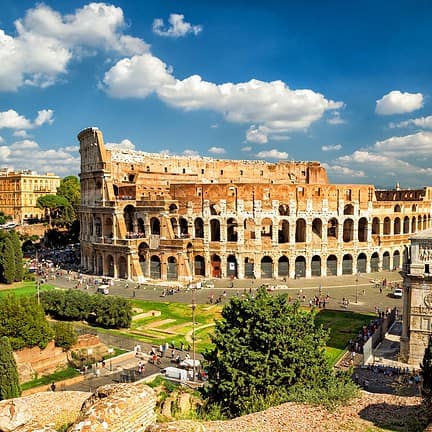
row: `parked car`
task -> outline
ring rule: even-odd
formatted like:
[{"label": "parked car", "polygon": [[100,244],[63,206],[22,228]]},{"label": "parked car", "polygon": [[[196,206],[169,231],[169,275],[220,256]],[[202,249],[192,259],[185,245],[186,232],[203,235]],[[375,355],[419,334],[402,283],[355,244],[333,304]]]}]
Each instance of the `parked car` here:
[{"label": "parked car", "polygon": [[393,297],[398,298],[402,298],[403,292],[402,288],[395,288],[393,291]]}]

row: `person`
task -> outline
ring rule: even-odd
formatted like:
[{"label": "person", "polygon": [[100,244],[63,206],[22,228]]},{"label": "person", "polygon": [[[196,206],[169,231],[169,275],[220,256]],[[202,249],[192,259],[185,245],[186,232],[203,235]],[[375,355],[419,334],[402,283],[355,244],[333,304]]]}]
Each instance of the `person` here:
[{"label": "person", "polygon": [[51,387],[50,385],[51,391],[55,392],[54,391],[56,390],[56,386],[55,382],[52,382]]}]

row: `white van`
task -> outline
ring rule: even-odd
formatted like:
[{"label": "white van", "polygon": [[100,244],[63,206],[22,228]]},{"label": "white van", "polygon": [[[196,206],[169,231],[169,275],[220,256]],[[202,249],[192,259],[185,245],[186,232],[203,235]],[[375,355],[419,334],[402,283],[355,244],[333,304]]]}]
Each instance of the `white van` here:
[{"label": "white van", "polygon": [[107,285],[101,285],[97,288],[96,293],[107,295],[109,294],[109,286]]}]

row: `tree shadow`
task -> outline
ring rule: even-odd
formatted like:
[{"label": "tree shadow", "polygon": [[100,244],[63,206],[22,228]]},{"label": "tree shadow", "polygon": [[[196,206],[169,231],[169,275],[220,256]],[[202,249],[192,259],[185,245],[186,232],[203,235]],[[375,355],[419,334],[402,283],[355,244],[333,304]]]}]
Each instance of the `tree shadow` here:
[{"label": "tree shadow", "polygon": [[423,431],[432,419],[429,412],[424,404],[406,405],[391,404],[383,402],[384,403],[379,403],[371,404],[358,412],[359,416],[364,420],[374,423],[375,426],[382,428],[386,428],[397,431],[416,432]]}]

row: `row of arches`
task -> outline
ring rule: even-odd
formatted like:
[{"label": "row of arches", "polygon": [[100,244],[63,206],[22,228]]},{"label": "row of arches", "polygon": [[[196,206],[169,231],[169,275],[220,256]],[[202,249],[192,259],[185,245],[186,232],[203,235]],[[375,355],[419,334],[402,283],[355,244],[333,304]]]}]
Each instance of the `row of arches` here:
[{"label": "row of arches", "polygon": [[[190,274],[197,277],[210,277],[219,278],[223,277],[250,278],[263,278],[261,279],[331,276],[394,270],[400,268],[402,262],[401,253],[397,250],[392,253],[385,251],[381,257],[376,251],[368,257],[364,252],[355,256],[349,253],[343,255],[339,257],[333,254],[323,259],[318,254],[309,259],[301,255],[291,260],[287,256],[283,255],[277,258],[267,255],[262,256],[258,261],[250,257],[238,258],[234,255],[228,255],[225,261],[217,254],[211,255],[208,263],[203,255],[197,254],[192,257],[190,262],[191,270]],[[141,267],[144,275],[155,279],[160,279],[164,276],[169,280],[177,280],[179,275],[179,262],[175,256],[168,256],[164,262],[159,255],[153,254],[148,255],[142,254],[140,258]],[[165,275],[162,268],[166,264],[166,272]]]}]

